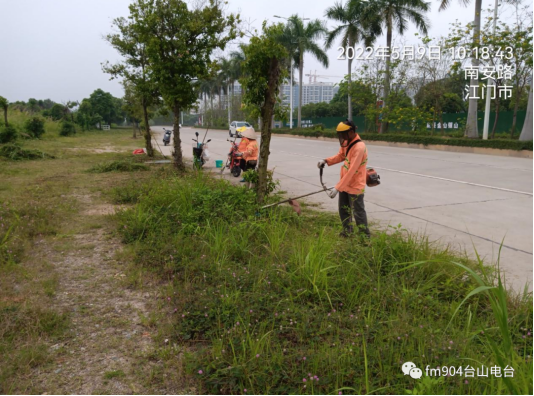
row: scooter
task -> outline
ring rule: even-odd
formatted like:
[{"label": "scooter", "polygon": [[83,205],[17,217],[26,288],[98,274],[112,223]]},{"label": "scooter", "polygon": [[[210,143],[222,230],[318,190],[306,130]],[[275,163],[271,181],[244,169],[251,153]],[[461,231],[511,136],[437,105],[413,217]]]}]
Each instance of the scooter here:
[{"label": "scooter", "polygon": [[209,155],[207,143],[208,143],[212,140],[210,138],[205,142],[200,143],[198,140],[199,134],[198,132],[195,132],[196,138],[191,139],[194,141],[193,146],[193,164],[196,169],[201,169],[204,164],[209,160]]},{"label": "scooter", "polygon": [[165,133],[164,134],[163,140],[164,146],[168,146],[166,145],[170,144],[172,131],[170,130],[166,130],[164,127],[163,129]]},{"label": "scooter", "polygon": [[221,175],[224,171],[224,169],[229,168],[231,173],[234,177],[239,177],[240,173],[241,175],[240,160],[241,158],[236,155],[238,152],[238,146],[236,142],[237,134],[235,134],[233,141],[227,138],[227,141],[231,142],[231,149],[228,155],[228,158],[225,166],[221,170]]}]

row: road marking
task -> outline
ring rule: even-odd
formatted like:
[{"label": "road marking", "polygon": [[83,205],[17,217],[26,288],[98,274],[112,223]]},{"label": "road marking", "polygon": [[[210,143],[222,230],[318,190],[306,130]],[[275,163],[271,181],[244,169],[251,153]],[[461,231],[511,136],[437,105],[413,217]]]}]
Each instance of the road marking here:
[{"label": "road marking", "polygon": [[[415,173],[375,166],[372,166],[373,168],[415,176],[429,178],[456,183],[470,185],[477,187],[487,188],[497,190],[514,193],[526,195],[533,196],[533,193],[532,193],[492,186],[475,183],[445,178],[429,175]],[[308,157],[318,159],[322,159],[321,157],[313,156],[304,154],[280,151],[280,153],[291,154],[289,155]]]},{"label": "road marking", "polygon": [[451,179],[428,175],[421,174],[391,169],[381,167],[373,166],[373,168],[399,173],[423,177],[456,183],[463,184],[492,189],[520,194],[526,195],[533,196],[533,193],[503,188],[492,186],[475,183],[463,181]]}]

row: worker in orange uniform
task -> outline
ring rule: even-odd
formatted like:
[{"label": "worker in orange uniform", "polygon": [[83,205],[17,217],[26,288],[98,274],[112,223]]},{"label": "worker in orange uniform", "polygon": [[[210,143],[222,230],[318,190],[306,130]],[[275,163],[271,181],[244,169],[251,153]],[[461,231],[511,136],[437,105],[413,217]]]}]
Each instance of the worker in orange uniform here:
[{"label": "worker in orange uniform", "polygon": [[[255,168],[257,164],[259,150],[256,138],[256,134],[253,128],[250,127],[241,132],[242,140],[240,143],[238,150],[239,151],[236,155],[241,158],[240,164],[240,168],[244,171]],[[240,181],[245,183],[245,178]]]},{"label": "worker in orange uniform", "polygon": [[359,232],[368,237],[370,236],[364,202],[364,195],[366,183],[366,174],[367,152],[365,143],[360,138],[356,131],[357,127],[350,119],[339,123],[336,129],[340,144],[340,151],[335,155],[318,162],[319,169],[326,165],[330,166],[342,162],[344,162],[340,172],[340,179],[333,189],[327,192],[333,200],[339,192],[339,201],[338,208],[343,227],[342,236],[350,236],[354,231],[352,224],[352,214],[354,215]]}]

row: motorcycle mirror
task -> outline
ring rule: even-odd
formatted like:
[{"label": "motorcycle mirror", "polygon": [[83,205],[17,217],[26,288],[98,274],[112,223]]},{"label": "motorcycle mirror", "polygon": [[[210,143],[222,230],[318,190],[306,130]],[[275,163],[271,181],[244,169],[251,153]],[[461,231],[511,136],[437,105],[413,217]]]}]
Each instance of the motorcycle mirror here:
[{"label": "motorcycle mirror", "polygon": [[198,137],[199,135],[198,131],[194,133],[196,134],[195,135]]},{"label": "motorcycle mirror", "polygon": [[212,139],[207,139],[209,140],[205,143],[209,143],[211,140]]}]

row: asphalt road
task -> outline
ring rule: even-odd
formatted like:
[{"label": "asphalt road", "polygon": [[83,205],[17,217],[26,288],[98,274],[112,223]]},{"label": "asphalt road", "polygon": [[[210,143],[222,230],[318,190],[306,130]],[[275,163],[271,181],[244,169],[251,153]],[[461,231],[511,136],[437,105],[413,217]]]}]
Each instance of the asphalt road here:
[{"label": "asphalt road", "polygon": [[[378,146],[367,143],[369,159],[368,166],[374,167],[380,175],[382,184],[374,188],[366,188],[365,201],[369,220],[383,227],[400,225],[410,231],[428,235],[431,240],[474,257],[474,248],[486,263],[497,263],[501,242],[500,267],[505,273],[507,285],[518,291],[522,291],[526,284],[532,292],[533,271],[533,161],[529,159]],[[335,154],[339,148],[339,142],[272,136],[269,169],[275,168],[275,178],[280,180],[282,190],[287,191],[288,196],[298,196],[321,188],[317,166],[319,160]],[[205,169],[215,169],[215,159],[225,160],[230,147],[228,131],[208,131],[208,137],[213,141],[208,145],[211,158]],[[192,138],[196,129],[203,137],[204,129],[181,128],[183,150],[185,157],[192,157]],[[307,202],[320,204],[324,210],[337,212],[337,199],[333,200],[321,193],[307,198]],[[324,180],[328,186],[333,186],[339,179],[339,164],[325,169]],[[162,127],[152,127],[161,150],[166,155],[171,155],[171,147],[162,146]],[[225,171],[227,178],[237,181]]]}]

